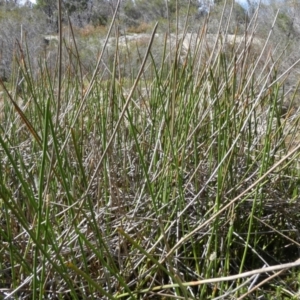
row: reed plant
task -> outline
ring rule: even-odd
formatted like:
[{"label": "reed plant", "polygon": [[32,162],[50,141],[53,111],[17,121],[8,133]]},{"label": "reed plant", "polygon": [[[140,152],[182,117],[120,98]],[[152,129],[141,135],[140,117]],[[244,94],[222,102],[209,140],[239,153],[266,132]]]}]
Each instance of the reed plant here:
[{"label": "reed plant", "polygon": [[158,64],[155,59],[152,48],[158,23],[154,27],[145,52],[138,59],[135,73],[125,78],[120,75],[122,63],[132,64],[132,60],[125,58],[132,53],[115,46],[113,60],[108,64],[103,59],[109,37],[114,34],[116,11],[93,72],[84,74],[74,35],[67,44],[60,35],[56,67],[50,66],[41,56],[38,76],[31,68],[24,44],[16,61],[13,82],[24,81],[20,92],[15,85],[9,87],[3,83],[0,144],[0,294],[3,299],[258,299],[299,299],[299,192],[299,141],[298,114],[293,104],[297,95],[297,87],[292,91],[284,89],[289,73],[296,63],[279,74],[283,54],[269,49],[269,39],[264,40],[259,50],[252,51],[256,28],[254,15],[241,42],[227,48],[226,43],[226,28],[219,28],[220,35],[208,51],[206,26],[199,28],[197,41],[182,55],[183,40],[178,38],[175,48],[168,46],[167,38]]}]

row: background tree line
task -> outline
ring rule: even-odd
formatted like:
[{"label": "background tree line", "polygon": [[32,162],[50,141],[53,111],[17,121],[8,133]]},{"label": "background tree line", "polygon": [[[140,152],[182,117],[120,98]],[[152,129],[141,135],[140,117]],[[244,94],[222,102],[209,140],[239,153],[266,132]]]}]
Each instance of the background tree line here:
[{"label": "background tree line", "polygon": [[[58,28],[57,15],[57,0],[37,0],[37,4],[33,4],[27,0],[0,0],[0,75],[2,79],[10,79],[14,55],[18,53],[26,41],[26,47],[34,63],[38,65],[38,58],[45,49],[43,41],[43,36],[57,33]],[[170,29],[169,20],[174,21],[174,25],[170,30],[175,30],[179,23],[179,30],[183,29],[187,12],[191,15],[189,26],[189,30],[193,30],[203,22],[213,1],[205,0],[193,0],[189,1],[183,0],[123,0],[118,15],[118,23],[121,33],[148,31],[155,21],[160,21],[160,29],[164,31]],[[75,28],[84,28],[91,26],[96,28],[100,26],[104,27],[109,24],[117,4],[117,0],[62,0],[63,22],[67,26],[69,18]],[[263,37],[269,29],[278,8],[280,9],[275,30],[280,39],[292,39],[297,48],[300,29],[300,9],[299,1],[286,1],[281,3],[281,4],[262,6],[258,21],[262,25],[258,34]],[[227,2],[225,11],[230,21],[230,29],[233,34],[244,30],[250,16],[239,4],[235,3],[233,12],[231,12],[232,0]],[[218,28],[218,23],[223,10],[225,0],[217,0],[210,9],[210,23],[209,32],[216,32]],[[287,44],[284,40],[282,44]],[[265,32],[261,28],[265,28]]]}]

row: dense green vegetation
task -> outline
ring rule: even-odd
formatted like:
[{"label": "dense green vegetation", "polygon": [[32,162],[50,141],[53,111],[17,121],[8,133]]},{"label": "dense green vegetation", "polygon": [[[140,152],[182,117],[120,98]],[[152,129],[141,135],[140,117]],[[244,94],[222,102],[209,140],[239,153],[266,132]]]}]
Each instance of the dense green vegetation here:
[{"label": "dense green vegetation", "polygon": [[[1,81],[0,174],[0,296],[10,299],[299,299],[299,197],[300,193],[298,84],[297,27],[287,22],[288,14],[284,12],[271,14],[270,23],[265,17],[263,7],[241,21],[241,12],[233,9],[232,3],[221,3],[207,16],[197,16],[192,5],[179,10],[175,0],[170,2],[170,16],[162,16],[157,24],[151,19],[129,24],[118,12],[136,9],[132,2],[125,0],[127,6],[122,6],[107,18],[107,26],[76,26],[62,17],[58,23],[59,33],[45,44],[34,34],[33,25],[41,19],[28,7],[11,10],[7,17],[15,21],[20,11],[32,13],[32,20],[26,26],[33,29],[17,43],[10,43],[12,58]],[[43,1],[33,11],[41,13]],[[295,38],[288,44],[291,33]]]}]

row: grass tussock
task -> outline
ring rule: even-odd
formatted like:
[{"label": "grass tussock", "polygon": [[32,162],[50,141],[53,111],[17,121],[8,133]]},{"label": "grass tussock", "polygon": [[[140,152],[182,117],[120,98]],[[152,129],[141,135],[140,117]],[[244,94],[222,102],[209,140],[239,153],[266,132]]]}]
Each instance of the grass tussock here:
[{"label": "grass tussock", "polygon": [[268,38],[251,56],[251,42],[255,37],[255,17],[249,26],[246,39],[227,48],[222,34],[207,52],[205,27],[198,32],[198,39],[182,57],[182,39],[171,49],[165,41],[159,64],[154,58],[155,26],[144,52],[136,62],[134,76],[121,77],[120,65],[132,62],[119,60],[127,54],[115,45],[113,61],[108,65],[104,60],[105,42],[94,72],[83,75],[80,57],[77,52],[75,39],[63,44],[63,55],[69,54],[67,67],[59,68],[59,58],[55,70],[41,59],[39,77],[34,77],[28,59],[21,57],[15,68],[16,83],[23,77],[24,84],[19,92],[16,87],[9,90],[3,83],[0,144],[0,292],[4,298],[47,299],[229,299],[297,299],[299,295],[299,275],[296,268],[299,264],[299,144],[298,111],[295,105],[297,90],[285,90],[285,84],[292,67],[279,74],[282,54],[270,49]]}]

